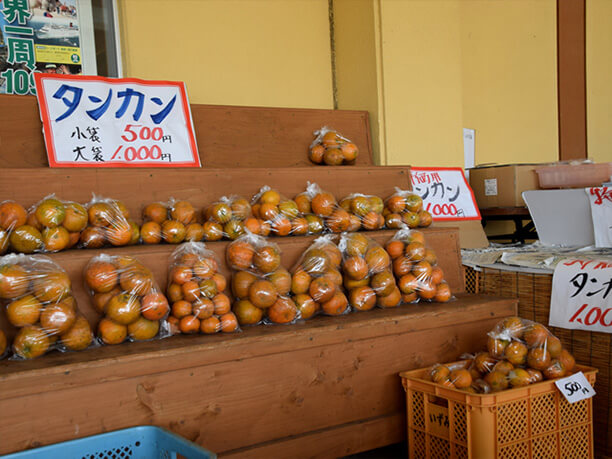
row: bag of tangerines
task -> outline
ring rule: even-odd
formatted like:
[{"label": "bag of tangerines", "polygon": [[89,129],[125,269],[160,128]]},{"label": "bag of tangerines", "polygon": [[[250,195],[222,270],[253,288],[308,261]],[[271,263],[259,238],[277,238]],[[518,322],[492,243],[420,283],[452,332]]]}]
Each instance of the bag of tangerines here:
[{"label": "bag of tangerines", "polygon": [[204,212],[204,240],[209,241],[215,241],[223,238],[227,239],[234,240],[244,234],[245,228],[256,234],[266,235],[270,231],[267,222],[265,226],[263,221],[252,216],[251,206],[246,198],[236,195],[232,195],[228,197],[224,196],[206,208]]},{"label": "bag of tangerines", "polygon": [[104,198],[94,195],[91,201],[87,204],[88,224],[86,228],[82,231],[80,236],[79,247],[88,248],[99,248],[106,245],[117,246],[124,246],[138,243],[140,237],[138,225],[129,219],[130,215],[128,210],[124,204],[120,201]]},{"label": "bag of tangerines", "polygon": [[266,323],[283,324],[293,323],[300,318],[299,310],[290,296],[292,278],[289,272],[281,266],[281,252],[278,246],[263,237],[249,232],[229,244],[226,250],[227,265],[233,270],[231,285],[234,298],[233,310],[237,317],[240,325],[254,325],[262,322]]},{"label": "bag of tangerines", "polygon": [[412,303],[424,300],[443,303],[449,301],[452,297],[450,287],[444,279],[444,272],[437,262],[437,257],[434,251],[426,246],[424,232],[409,229],[405,228],[398,231],[386,244],[386,250],[392,260],[393,266],[393,272],[402,295],[403,303]]},{"label": "bag of tangerines", "polygon": [[421,197],[411,191],[401,189],[396,187],[395,193],[386,199],[383,214],[385,218],[385,223],[388,228],[400,229],[405,224],[410,228],[427,227],[432,224],[432,215],[427,211],[423,209],[423,201]]},{"label": "bag of tangerines", "polygon": [[344,231],[356,231],[361,227],[361,223],[358,217],[350,213],[338,205],[336,198],[332,193],[321,189],[317,183],[308,182],[306,190],[294,197],[300,211],[305,214],[308,225],[308,234],[318,234],[324,231],[336,233],[340,233]]},{"label": "bag of tangerines", "polygon": [[[384,203],[380,197],[373,195],[366,195],[359,193],[354,193],[340,200],[339,206],[350,214],[350,223],[347,232],[357,231],[361,229],[368,230],[375,230],[383,228],[385,224],[385,220],[383,216]],[[356,226],[358,221],[359,226]]]},{"label": "bag of tangerines", "polygon": [[347,299],[342,286],[343,279],[340,269],[342,261],[342,254],[334,242],[330,234],[316,239],[303,253],[292,271],[291,293],[302,319],[308,319],[320,313],[328,315],[338,315],[350,312]]},{"label": "bag of tangerines", "polygon": [[265,229],[260,231],[262,235],[270,232],[275,236],[304,235],[308,233],[308,222],[300,212],[295,201],[282,196],[277,190],[272,189],[267,185],[262,187],[258,193],[252,198],[251,207],[253,215],[260,220]]},{"label": "bag of tangerines", "polygon": [[172,244],[178,244],[184,241],[199,241],[203,239],[204,235],[203,227],[197,221],[196,210],[190,202],[183,200],[177,200],[171,198],[167,203],[157,202],[149,204],[142,211],[144,224],[140,227],[141,239],[144,244],[159,244],[161,241]]},{"label": "bag of tangerines", "polygon": [[401,304],[401,296],[391,269],[391,259],[383,247],[375,241],[361,233],[343,233],[338,244],[343,257],[342,268],[344,279],[344,286],[347,290],[349,295],[349,304],[354,310],[361,311],[372,309],[375,305],[382,308],[395,307]]},{"label": "bag of tangerines", "polygon": [[169,308],[168,301],[157,284],[151,271],[135,258],[128,256],[113,256],[101,254],[92,258],[85,267],[84,274],[85,285],[94,307],[102,316],[97,327],[97,334],[100,342],[104,344],[119,344],[126,340],[141,341],[170,336],[167,319]]},{"label": "bag of tangerines", "polygon": [[336,166],[346,164],[354,164],[359,152],[357,146],[350,140],[331,128],[324,126],[319,130],[314,132],[315,138],[309,148],[309,159],[316,164],[323,164]]},{"label": "bag of tangerines", "polygon": [[88,322],[78,309],[76,301],[72,294],[72,285],[67,273],[50,259],[44,256],[33,256],[11,254],[0,258],[0,298],[5,307],[6,316],[11,325],[16,328],[16,334],[13,339],[12,348],[12,357],[19,359],[29,359],[38,357],[53,349],[62,351],[87,349],[93,342],[93,334]]},{"label": "bag of tangerines", "polygon": [[214,253],[206,248],[205,243],[195,242],[190,242],[179,245],[171,255],[168,270],[167,297],[171,303],[171,310],[168,320],[172,334],[179,333],[190,334],[199,333],[208,334],[239,331],[237,320],[231,309],[230,299],[225,292],[227,283],[226,279],[219,271],[218,261]]}]

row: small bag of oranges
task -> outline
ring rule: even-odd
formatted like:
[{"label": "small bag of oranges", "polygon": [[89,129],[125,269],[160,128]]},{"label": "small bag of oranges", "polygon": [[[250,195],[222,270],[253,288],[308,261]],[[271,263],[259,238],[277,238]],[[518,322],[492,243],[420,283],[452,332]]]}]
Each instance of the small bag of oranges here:
[{"label": "small bag of oranges", "polygon": [[43,245],[42,236],[38,228],[32,225],[27,212],[23,206],[12,200],[7,200],[0,203],[0,255],[6,253],[9,249],[15,252],[26,253],[32,253],[41,250]]},{"label": "small bag of oranges", "polygon": [[78,309],[76,301],[72,294],[72,283],[65,271],[47,257],[36,255],[11,254],[0,258],[0,298],[4,304],[6,316],[10,324],[17,329],[12,345],[12,357],[18,359],[31,359],[42,355],[53,349],[62,351],[87,349],[93,342],[93,334],[88,322]]},{"label": "small bag of oranges", "polygon": [[[42,245],[39,251],[48,252],[56,252],[73,247],[79,242],[82,232],[88,225],[88,213],[84,206],[76,202],[62,201],[52,194],[46,197],[38,203],[30,208],[28,216],[27,223],[41,234]],[[32,242],[39,238],[30,230],[24,240],[23,236],[15,245],[22,246]]]},{"label": "small bag of oranges", "polygon": [[344,286],[348,292],[350,306],[357,311],[365,311],[377,306],[382,308],[395,307],[401,304],[401,294],[396,284],[391,268],[391,260],[389,255],[382,246],[370,238],[360,233],[345,233],[341,236],[338,246],[343,256],[342,269],[344,277]]},{"label": "small bag of oranges", "polygon": [[204,240],[209,241],[216,241],[223,238],[227,239],[234,240],[244,234],[245,228],[249,229],[252,233],[264,235],[265,231],[269,232],[269,226],[259,219],[252,216],[251,207],[247,199],[241,196],[232,195],[228,197],[224,196],[206,208],[204,212]]},{"label": "small bag of oranges", "polygon": [[126,340],[141,341],[170,336],[167,319],[169,308],[168,301],[157,284],[151,271],[135,258],[128,256],[111,256],[104,253],[92,258],[85,267],[84,274],[85,285],[94,307],[102,316],[97,327],[97,335],[102,344],[119,344]]},{"label": "small bag of oranges", "polygon": [[331,235],[319,237],[305,250],[292,270],[291,292],[295,303],[299,310],[302,319],[309,319],[315,315],[320,313],[328,315],[339,315],[349,312],[348,301],[342,286],[343,279],[340,270],[342,259],[342,254],[334,242]]},{"label": "small bag of oranges", "polygon": [[206,248],[205,244],[200,242],[190,242],[181,244],[171,253],[168,271],[167,297],[172,304],[168,320],[172,334],[178,333],[191,334],[197,333],[208,334],[239,331],[237,320],[231,309],[231,302],[225,291],[227,284],[226,278],[219,271],[218,261],[214,253]]},{"label": "small bag of oranges", "polygon": [[387,228],[397,229],[402,227],[402,223],[406,225],[410,228],[427,227],[432,224],[432,215],[427,211],[423,209],[423,201],[421,197],[411,191],[401,189],[396,186],[394,194],[388,197],[385,201],[383,214]]},{"label": "small bag of oranges", "polygon": [[306,235],[308,232],[308,222],[303,216],[299,210],[296,202],[283,196],[276,190],[272,189],[267,185],[262,187],[258,193],[252,198],[251,205],[253,216],[261,220],[261,225],[268,225],[269,229],[259,232],[264,234],[271,232],[273,236]]},{"label": "small bag of oranges", "polygon": [[94,195],[91,201],[87,204],[88,224],[86,228],[82,231],[80,236],[79,247],[86,248],[100,248],[106,245],[119,246],[124,246],[138,243],[140,237],[138,225],[129,219],[130,215],[128,210],[124,204],[120,201],[104,198]]},{"label": "small bag of oranges", "polygon": [[404,229],[399,230],[387,243],[385,248],[392,260],[393,270],[399,288],[402,294],[402,303],[412,303],[424,300],[441,303],[449,301],[452,297],[450,287],[444,279],[444,273],[442,269],[437,263],[437,257],[434,251],[425,245],[425,236],[421,231],[407,229],[404,224]]},{"label": "small bag of oranges", "polygon": [[299,210],[307,221],[308,229],[308,234],[314,235],[323,233],[327,228],[325,222],[325,218],[329,217],[338,207],[335,197],[331,193],[323,191],[318,184],[309,181],[305,191],[298,194],[294,198]]},{"label": "small bag of oranges", "polygon": [[176,200],[171,197],[168,203],[157,202],[149,204],[143,209],[142,216],[144,222],[140,229],[141,239],[144,244],[158,244],[163,241],[172,244],[179,244],[185,241],[193,241],[197,242],[202,240],[204,236],[204,231],[202,226],[197,221],[196,210],[190,202],[183,200]]},{"label": "small bag of oranges", "polygon": [[262,236],[255,235],[247,231],[245,235],[230,243],[226,250],[227,265],[233,270],[231,285],[235,300],[233,310],[241,325],[254,325],[262,322],[267,323],[287,324],[292,323],[300,318],[298,309],[289,295],[291,290],[292,278],[289,272],[281,266],[281,252],[278,246]]},{"label": "small bag of oranges", "polygon": [[380,197],[372,195],[366,195],[358,193],[354,193],[340,200],[339,206],[344,210],[350,214],[350,222],[347,231],[352,232],[362,229],[367,230],[376,230],[384,228],[385,220],[382,214],[384,207],[383,201]]},{"label": "small bag of oranges", "polygon": [[336,166],[354,164],[358,155],[359,151],[356,145],[351,141],[336,131],[325,126],[313,133],[315,137],[309,148],[309,157],[310,161],[316,164],[322,164]]}]

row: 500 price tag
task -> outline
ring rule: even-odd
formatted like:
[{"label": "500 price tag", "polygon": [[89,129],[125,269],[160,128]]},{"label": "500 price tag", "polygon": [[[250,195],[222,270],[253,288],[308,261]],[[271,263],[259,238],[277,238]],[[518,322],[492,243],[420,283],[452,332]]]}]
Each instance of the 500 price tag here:
[{"label": "500 price tag", "polygon": [[570,376],[558,380],[554,383],[569,403],[574,403],[581,400],[587,399],[594,396],[596,393],[582,372],[578,372]]}]

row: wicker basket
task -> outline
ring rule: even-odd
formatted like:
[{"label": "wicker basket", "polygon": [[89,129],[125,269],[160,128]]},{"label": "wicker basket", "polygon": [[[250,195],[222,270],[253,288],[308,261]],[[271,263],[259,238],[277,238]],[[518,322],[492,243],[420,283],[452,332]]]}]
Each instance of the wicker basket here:
[{"label": "wicker basket", "polygon": [[[596,394],[594,401],[594,415],[595,447],[596,456],[612,456],[612,416],[611,397],[612,391],[610,377],[612,373],[612,336],[606,333],[592,332],[549,327],[551,331],[561,340],[563,344],[575,357],[579,364],[594,367],[599,370],[595,386]],[[552,284],[552,274],[535,274],[521,273],[496,269],[484,268],[478,275],[479,293],[489,294],[509,298],[518,298],[518,315],[523,318],[539,322],[548,325]]]}]

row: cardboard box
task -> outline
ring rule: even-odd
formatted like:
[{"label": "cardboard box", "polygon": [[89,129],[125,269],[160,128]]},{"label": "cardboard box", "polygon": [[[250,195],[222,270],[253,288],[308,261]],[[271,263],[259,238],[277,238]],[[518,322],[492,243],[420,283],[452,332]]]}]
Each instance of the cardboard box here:
[{"label": "cardboard box", "polygon": [[481,166],[470,169],[469,175],[470,179],[470,184],[473,190],[479,208],[502,207],[521,207],[526,205],[521,195],[523,191],[539,189],[538,177],[534,169],[543,164],[513,164],[509,165]]},{"label": "cardboard box", "polygon": [[439,227],[456,227],[459,229],[460,249],[475,249],[484,248],[489,246],[489,242],[483,228],[480,220],[468,220],[464,221],[450,221],[446,222],[436,221],[432,226]]}]

